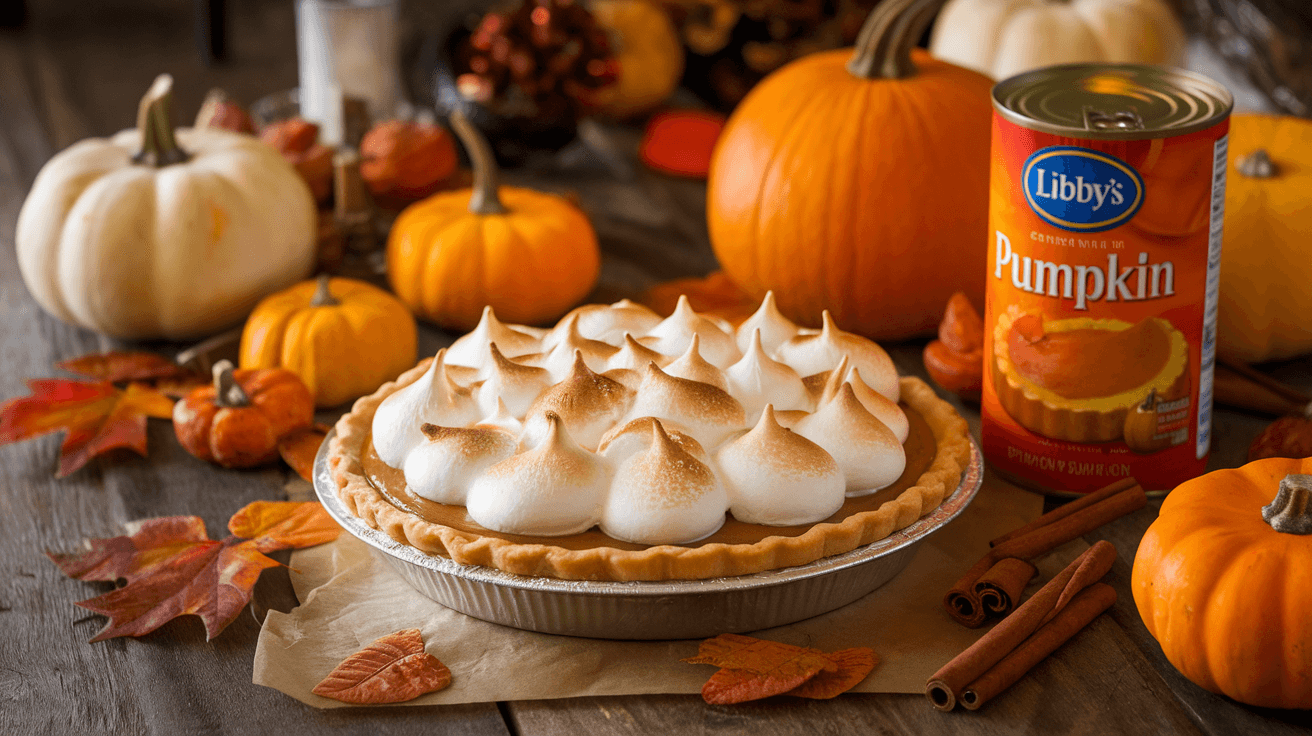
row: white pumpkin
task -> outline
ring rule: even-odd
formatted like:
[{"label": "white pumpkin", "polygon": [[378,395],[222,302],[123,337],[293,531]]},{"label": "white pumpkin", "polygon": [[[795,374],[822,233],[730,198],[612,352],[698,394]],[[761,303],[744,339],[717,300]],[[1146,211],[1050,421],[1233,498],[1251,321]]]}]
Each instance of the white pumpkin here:
[{"label": "white pumpkin", "polygon": [[[27,288],[42,307],[60,319],[116,337],[186,339],[206,335],[240,320],[263,295],[285,288],[311,274],[316,258],[316,207],[306,184],[278,153],[254,137],[213,129],[172,129],[167,114],[172,81],[165,75],[156,80],[143,102],[138,128],[124,131],[111,138],[82,140],[54,156],[40,171],[19,214],[16,237],[18,263]],[[146,162],[133,161],[144,149]]]},{"label": "white pumpkin", "polygon": [[1016,74],[1049,65],[1084,62],[1137,63],[1178,65],[1182,60],[1186,38],[1178,18],[1164,0],[948,0],[936,20],[929,51],[938,58],[970,68],[1000,80]]}]

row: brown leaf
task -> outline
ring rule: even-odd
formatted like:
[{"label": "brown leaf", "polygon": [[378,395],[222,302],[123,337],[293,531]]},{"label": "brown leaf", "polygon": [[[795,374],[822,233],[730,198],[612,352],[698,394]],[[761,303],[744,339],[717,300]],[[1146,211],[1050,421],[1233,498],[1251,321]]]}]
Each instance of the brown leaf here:
[{"label": "brown leaf", "polygon": [[1282,417],[1271,423],[1251,444],[1248,453],[1248,461],[1274,457],[1299,458],[1312,456],[1312,418],[1298,417]]},{"label": "brown leaf", "polygon": [[127,581],[126,586],[76,604],[110,619],[107,625],[91,641],[123,636],[141,636],[184,614],[201,617],[209,640],[218,635],[249,603],[253,586],[263,570],[281,564],[263,555],[264,551],[312,546],[336,537],[323,527],[326,515],[319,503],[281,504],[255,503],[237,512],[231,526],[258,537],[246,541],[235,535],[220,541],[209,540],[200,517],[182,516],[149,519],[127,525],[128,536],[89,540],[82,551],[70,554],[47,554],[67,576],[82,580]]},{"label": "brown leaf", "polygon": [[837,664],[837,670],[833,672],[821,672],[787,693],[794,696],[816,699],[831,699],[851,689],[864,680],[878,662],[878,656],[870,648],[860,647],[841,650],[826,655]]},{"label": "brown leaf", "polygon": [[704,701],[710,704],[727,705],[757,700],[790,692],[818,674],[819,668],[797,666],[782,666],[776,671],[763,673],[734,669],[721,669],[711,676],[701,691]]},{"label": "brown leaf", "polygon": [[120,390],[110,382],[85,382],[60,379],[42,379],[27,382],[33,396],[14,399],[0,406],[0,445],[16,442],[61,430],[66,432],[61,448],[57,477],[64,477],[79,469],[94,457],[112,449],[125,447],[146,456],[146,417],[171,418],[174,401],[154,390],[135,382]]},{"label": "brown leaf", "polygon": [[418,629],[407,629],[384,636],[344,660],[311,691],[315,694],[352,704],[382,704],[408,701],[427,693],[443,689],[451,683],[451,674],[448,668],[436,658],[425,651],[421,633]]},{"label": "brown leaf", "polygon": [[731,704],[760,699],[788,692],[824,671],[838,672],[838,664],[820,651],[781,643],[733,634],[725,634],[702,642],[697,656],[681,661],[697,664],[711,664],[723,668],[711,677],[701,690],[705,701],[714,704]]},{"label": "brown leaf", "polygon": [[313,470],[314,462],[327,432],[326,428],[316,425],[290,434],[279,441],[279,452],[285,462],[305,480],[313,482]]},{"label": "brown leaf", "polygon": [[114,351],[105,353],[95,353],[56,363],[55,367],[90,378],[117,383],[132,381],[154,381],[162,379],[181,379],[199,375],[195,372],[179,365],[174,361],[155,353]]}]

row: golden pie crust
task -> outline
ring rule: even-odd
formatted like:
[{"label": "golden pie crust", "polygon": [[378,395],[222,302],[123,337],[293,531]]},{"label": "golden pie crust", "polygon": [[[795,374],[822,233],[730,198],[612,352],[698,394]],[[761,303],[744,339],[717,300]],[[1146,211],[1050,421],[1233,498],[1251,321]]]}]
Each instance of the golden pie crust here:
[{"label": "golden pie crust", "polygon": [[636,581],[690,580],[743,575],[805,564],[828,556],[844,553],[878,540],[909,525],[936,508],[958,485],[971,453],[967,423],[923,381],[913,377],[901,377],[902,401],[922,418],[933,438],[935,452],[926,469],[904,491],[873,509],[852,514],[836,523],[819,522],[797,536],[770,536],[753,543],[704,542],[693,545],[599,545],[577,550],[556,545],[550,537],[532,538],[531,543],[435,523],[397,507],[368,481],[362,461],[370,447],[369,440],[374,413],[386,397],[421,377],[429,364],[427,359],[375,393],[360,399],[336,426],[337,433],[329,447],[328,460],[341,502],[367,525],[428,554],[445,556],[460,564],[485,566],[516,574],[574,580]]},{"label": "golden pie crust", "polygon": [[[1007,340],[1015,321],[1026,314],[1018,305],[1012,305],[996,319],[993,336],[994,360],[993,380],[999,401],[1010,416],[1027,429],[1049,438],[1080,443],[1110,442],[1122,439],[1128,413],[1143,402],[1152,390],[1163,401],[1189,395],[1188,344],[1183,334],[1166,320],[1150,316],[1169,337],[1169,353],[1165,365],[1146,382],[1120,391],[1110,396],[1075,399],[1062,396],[1021,375],[1011,361]],[[1121,331],[1133,327],[1132,323],[1111,319],[1073,318],[1042,322],[1046,331],[1054,333],[1095,329]],[[1089,355],[1091,359],[1102,361],[1114,360],[1117,356]]]}]

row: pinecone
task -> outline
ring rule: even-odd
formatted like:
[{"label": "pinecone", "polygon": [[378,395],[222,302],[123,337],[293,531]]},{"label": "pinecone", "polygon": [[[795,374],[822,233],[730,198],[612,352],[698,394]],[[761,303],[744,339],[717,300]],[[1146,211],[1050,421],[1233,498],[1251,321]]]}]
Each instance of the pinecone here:
[{"label": "pinecone", "polygon": [[503,116],[553,119],[566,114],[577,115],[591,107],[599,91],[617,80],[618,68],[604,31],[588,11],[571,0],[525,0],[514,10],[488,13],[456,52],[456,85],[461,95]]}]

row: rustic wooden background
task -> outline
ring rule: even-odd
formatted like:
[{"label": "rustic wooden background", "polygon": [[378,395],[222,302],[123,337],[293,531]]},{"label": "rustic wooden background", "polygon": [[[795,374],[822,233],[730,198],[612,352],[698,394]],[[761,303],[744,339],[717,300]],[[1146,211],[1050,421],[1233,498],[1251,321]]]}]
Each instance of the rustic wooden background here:
[{"label": "rustic wooden background", "polygon": [[[41,551],[72,549],[83,538],[117,535],[125,521],[153,516],[196,513],[218,534],[231,513],[252,500],[282,498],[289,475],[282,467],[250,472],[222,471],[192,458],[179,448],[167,423],[152,421],[149,460],[125,452],[100,460],[62,481],[52,479],[59,440],[54,436],[0,449],[0,733],[189,733],[531,734],[742,733],[777,734],[930,732],[956,734],[1065,733],[1295,734],[1310,724],[1307,714],[1252,709],[1200,690],[1177,674],[1145,631],[1129,597],[1129,560],[1157,504],[1090,537],[1111,539],[1122,553],[1110,579],[1122,597],[1116,607],[982,712],[940,714],[917,695],[850,695],[826,702],[783,699],[732,707],[712,707],[691,696],[614,697],[442,707],[318,711],[249,682],[258,622],[244,614],[214,642],[206,642],[198,619],[181,619],[142,639],[87,643],[104,621],[71,605],[104,588],[63,578]],[[159,71],[175,74],[179,117],[189,118],[209,86],[221,85],[243,102],[296,85],[292,3],[230,0],[229,62],[207,68],[196,53],[193,5],[162,0],[107,0],[81,4],[37,0],[26,29],[0,32],[0,399],[22,395],[26,378],[52,375],[51,362],[118,345],[47,317],[29,297],[18,275],[12,240],[17,212],[36,172],[52,153],[87,135],[106,135],[133,123],[138,97]],[[638,134],[635,129],[601,126],[590,139],[620,153],[619,165],[595,156],[575,155],[570,166],[548,165],[510,178],[577,193],[599,234],[606,255],[599,300],[634,294],[660,279],[706,273],[715,266],[704,227],[704,187],[648,173],[632,162]],[[1218,414],[1213,467],[1236,466],[1266,420],[1221,410]],[[1264,367],[1283,380],[1312,389],[1312,369],[1306,360]],[[889,347],[901,371],[922,375],[919,342]],[[286,579],[273,575],[261,583],[261,598],[291,604]],[[430,354],[451,337],[426,327],[420,347]],[[426,15],[416,21],[416,34],[435,21]],[[977,432],[979,415],[962,406]],[[183,346],[147,345],[165,351]]]}]

